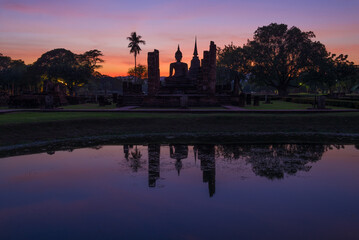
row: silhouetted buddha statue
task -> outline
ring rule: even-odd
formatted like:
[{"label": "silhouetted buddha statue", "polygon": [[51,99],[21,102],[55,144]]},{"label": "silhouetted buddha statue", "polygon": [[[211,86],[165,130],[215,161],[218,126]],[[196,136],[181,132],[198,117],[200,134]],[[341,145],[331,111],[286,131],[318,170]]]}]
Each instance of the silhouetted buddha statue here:
[{"label": "silhouetted buddha statue", "polygon": [[[188,71],[188,65],[185,63],[181,62],[182,58],[182,53],[180,50],[180,48],[178,44],[178,49],[176,53],[175,54],[176,62],[170,64],[170,75],[167,79],[166,77],[166,81],[171,82],[177,83],[181,81],[181,80],[185,81],[187,79]],[[174,75],[173,73],[174,70]]]}]

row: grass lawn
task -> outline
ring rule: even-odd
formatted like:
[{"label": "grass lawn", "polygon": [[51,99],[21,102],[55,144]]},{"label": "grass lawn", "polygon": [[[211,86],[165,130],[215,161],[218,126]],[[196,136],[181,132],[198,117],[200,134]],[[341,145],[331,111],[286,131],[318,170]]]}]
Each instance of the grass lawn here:
[{"label": "grass lawn", "polygon": [[99,104],[89,103],[85,104],[71,105],[64,106],[61,108],[66,109],[114,109],[116,108],[116,104],[108,105],[101,107],[100,108]]},{"label": "grass lawn", "polygon": [[[264,102],[260,102],[260,106],[246,106],[245,109],[258,110],[298,110],[312,108],[312,105],[310,104],[302,104],[290,102],[287,102],[278,100],[274,100],[273,102],[272,100],[272,104],[264,104]],[[327,108],[332,109],[349,109],[347,108],[331,106],[327,106]]]},{"label": "grass lawn", "polygon": [[188,109],[192,109],[207,110],[222,110],[227,108],[224,107],[191,107]]},{"label": "grass lawn", "polygon": [[[184,109],[188,109],[205,110],[223,110],[227,108],[219,106],[217,107],[192,107],[186,108]],[[155,109],[168,110],[177,109],[182,109],[180,108],[172,107],[174,108],[166,107],[162,108],[156,107],[139,107],[135,109],[141,109],[139,110],[144,109],[144,110],[149,109]]]},{"label": "grass lawn", "polygon": [[132,118],[148,119],[153,117],[157,114],[147,113],[118,113],[96,112],[73,112],[75,113],[67,112],[50,112],[46,113],[36,112],[21,112],[17,113],[4,114],[0,115],[0,126],[9,125],[17,125],[39,123],[45,123],[68,122],[75,121],[104,120],[114,120]]},{"label": "grass lawn", "polygon": [[[239,114],[221,113],[206,114],[154,113],[138,113],[94,112],[85,113],[57,112],[40,113],[22,112],[0,115],[0,146],[5,146],[24,143],[32,143],[38,141],[43,141],[80,138],[84,137],[109,136],[126,136],[137,134],[152,136],[154,134],[163,134],[167,136],[176,136],[182,133],[199,134],[209,134],[217,141],[221,141],[221,134],[235,134],[248,133],[252,134],[259,133],[287,133],[286,137],[281,136],[279,140],[287,141],[290,134],[313,133],[330,133],[359,134],[359,113],[327,113],[305,114],[259,114],[243,113]],[[150,137],[147,142],[151,142],[154,138]],[[232,141],[246,140],[246,139],[235,139]],[[264,141],[261,137],[258,141]],[[195,138],[190,136],[190,140]],[[312,141],[312,137],[308,140]]]}]

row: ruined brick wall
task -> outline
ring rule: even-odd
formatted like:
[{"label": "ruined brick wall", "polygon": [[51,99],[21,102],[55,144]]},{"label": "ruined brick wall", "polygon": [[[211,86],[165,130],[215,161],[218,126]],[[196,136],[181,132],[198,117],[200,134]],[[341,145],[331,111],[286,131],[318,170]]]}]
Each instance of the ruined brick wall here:
[{"label": "ruined brick wall", "polygon": [[160,86],[160,78],[159,59],[159,51],[155,49],[153,52],[148,52],[148,60],[147,58],[148,66],[148,95],[150,95],[152,96],[157,94],[159,90]]},{"label": "ruined brick wall", "polygon": [[200,92],[205,93],[208,91],[208,87],[209,69],[209,53],[208,51],[204,51],[203,54],[203,58],[201,61],[201,71],[202,75],[200,80],[198,86]]},{"label": "ruined brick wall", "polygon": [[213,95],[215,94],[216,78],[216,46],[212,40],[210,43],[210,47],[209,51],[204,51],[203,55],[201,71],[202,70],[201,82],[200,80],[199,84],[199,89],[201,92]]},{"label": "ruined brick wall", "polygon": [[211,94],[215,94],[216,78],[216,50],[217,52],[216,46],[213,41],[210,42],[209,60],[209,64],[208,83],[208,93]]}]

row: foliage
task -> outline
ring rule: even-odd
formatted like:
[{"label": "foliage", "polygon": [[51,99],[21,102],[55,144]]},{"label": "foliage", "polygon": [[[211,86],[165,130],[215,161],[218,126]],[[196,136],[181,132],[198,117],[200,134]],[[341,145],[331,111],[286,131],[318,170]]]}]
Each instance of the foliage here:
[{"label": "foliage", "polygon": [[76,55],[70,51],[65,49],[54,49],[42,55],[33,65],[31,69],[32,74],[41,81],[45,80],[49,80],[55,82],[59,82],[65,84],[69,91],[70,95],[76,94],[77,88],[87,83],[90,78],[95,74],[95,69],[100,66],[96,64],[104,61],[100,58],[103,54],[97,50],[92,50],[85,53],[81,55]]},{"label": "foliage", "polygon": [[142,41],[142,36],[138,35],[137,34],[136,32],[132,32],[130,36],[131,37],[127,37],[127,40],[131,41],[130,42],[128,46],[129,49],[130,47],[130,53],[132,53],[134,54],[135,62],[134,70],[135,74],[135,78],[137,77],[136,73],[137,73],[136,69],[137,65],[136,63],[137,55],[140,54],[141,48],[140,49],[140,44],[144,44],[145,45],[146,43],[143,39]]},{"label": "foliage", "polygon": [[281,96],[287,95],[289,87],[297,87],[301,86],[300,79],[301,74],[302,74],[318,67],[328,55],[324,45],[316,41],[311,40],[316,37],[313,32],[302,32],[299,28],[295,27],[288,29],[288,26],[284,24],[278,24],[272,23],[270,25],[258,28],[254,34],[254,39],[248,42],[244,47],[250,59],[251,63],[249,67],[253,81],[259,85],[264,85],[275,88]]},{"label": "foliage", "polygon": [[[137,78],[141,80],[145,78],[147,78],[147,73],[148,75],[147,68],[145,65],[138,64],[136,68],[137,76]],[[135,74],[135,70],[134,68],[130,68],[128,71],[128,75],[132,77],[135,77],[136,73]]]},{"label": "foliage", "polygon": [[26,85],[25,79],[26,71],[27,73],[27,68],[25,64],[22,60],[12,60],[10,57],[4,56],[0,53],[0,87],[2,90],[9,91],[13,94],[20,88],[24,85]]},{"label": "foliage", "polygon": [[329,85],[328,87],[330,91],[333,91],[332,86],[336,86],[338,91],[341,92],[350,92],[351,88],[352,88],[357,84],[359,84],[359,69],[355,67],[354,63],[348,60],[348,55],[345,55],[341,54],[337,57],[334,53],[329,59],[331,69],[329,69],[333,72],[331,79],[327,79],[329,80],[327,84]]},{"label": "foliage", "polygon": [[101,57],[103,57],[103,56],[102,52],[96,49],[85,52],[84,54],[77,55],[78,62],[82,65],[84,65],[88,66],[94,71],[97,69],[102,67],[103,66],[98,64],[101,63],[105,62],[104,61]]},{"label": "foliage", "polygon": [[311,89],[315,92],[327,92],[332,93],[336,91],[349,93],[353,87],[357,84],[359,84],[359,72],[357,67],[355,67],[354,63],[348,60],[348,55],[340,54],[338,57],[335,53],[330,55],[322,61],[317,67],[312,69],[305,73],[301,77],[302,81],[306,83],[310,89]]},{"label": "foliage", "polygon": [[225,82],[229,83],[234,79],[234,92],[238,94],[239,90],[243,91],[243,84],[240,82],[245,79],[247,73],[249,73],[247,67],[248,63],[248,59],[244,49],[240,47],[236,46],[232,43],[229,45],[225,45],[224,49],[218,49],[217,71],[220,76]]},{"label": "foliage", "polygon": [[106,94],[111,93],[115,92],[118,93],[122,92],[122,84],[123,80],[120,78],[113,77],[101,74],[98,72],[94,72],[93,76],[92,76],[86,84],[79,89],[78,93],[82,95],[99,95],[97,94],[104,95],[108,95]]},{"label": "foliage", "polygon": [[2,56],[4,55],[0,53],[0,71],[2,71],[8,68],[9,68],[10,65],[12,60],[11,59],[11,58],[7,56]]}]

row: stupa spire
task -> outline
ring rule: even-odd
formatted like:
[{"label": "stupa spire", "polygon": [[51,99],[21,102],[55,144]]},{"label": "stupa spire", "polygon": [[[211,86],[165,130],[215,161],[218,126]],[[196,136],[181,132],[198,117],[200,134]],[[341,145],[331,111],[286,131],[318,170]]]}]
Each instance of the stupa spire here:
[{"label": "stupa spire", "polygon": [[197,45],[197,37],[195,37],[195,44],[194,51],[193,55],[196,56],[198,56]]}]

